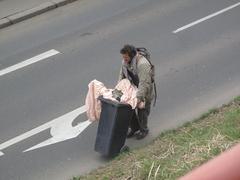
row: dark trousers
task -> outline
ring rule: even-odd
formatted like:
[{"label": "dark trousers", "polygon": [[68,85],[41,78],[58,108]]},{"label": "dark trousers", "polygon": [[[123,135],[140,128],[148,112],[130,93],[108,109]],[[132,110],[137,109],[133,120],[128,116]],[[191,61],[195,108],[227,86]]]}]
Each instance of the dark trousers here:
[{"label": "dark trousers", "polygon": [[130,124],[131,125],[129,125],[132,131],[139,131],[137,130],[144,131],[148,131],[148,125],[147,127],[148,121],[148,117],[150,113],[151,106],[151,102],[145,104],[145,108],[141,109],[138,108],[136,109],[132,119],[131,118]]}]

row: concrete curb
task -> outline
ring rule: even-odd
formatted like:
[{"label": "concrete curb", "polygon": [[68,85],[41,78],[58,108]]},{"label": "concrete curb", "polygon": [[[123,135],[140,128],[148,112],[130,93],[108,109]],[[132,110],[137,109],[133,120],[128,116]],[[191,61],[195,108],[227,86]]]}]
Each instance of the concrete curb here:
[{"label": "concrete curb", "polygon": [[0,20],[0,28],[3,28],[8,26],[12,24],[11,23],[9,19],[5,18],[1,19]]},{"label": "concrete curb", "polygon": [[78,1],[76,0],[53,0],[48,2],[40,4],[40,5],[24,11],[18,12],[14,14],[8,16],[4,18],[0,19],[0,29],[22,21],[38,15],[51,10],[75,1]]}]

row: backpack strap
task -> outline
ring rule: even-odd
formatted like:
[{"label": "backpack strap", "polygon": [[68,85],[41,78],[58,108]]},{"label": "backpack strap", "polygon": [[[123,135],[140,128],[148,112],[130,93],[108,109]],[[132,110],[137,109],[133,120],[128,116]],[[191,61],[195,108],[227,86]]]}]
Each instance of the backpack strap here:
[{"label": "backpack strap", "polygon": [[156,84],[154,79],[153,85],[154,89],[154,101],[153,105],[155,108],[157,96]]}]

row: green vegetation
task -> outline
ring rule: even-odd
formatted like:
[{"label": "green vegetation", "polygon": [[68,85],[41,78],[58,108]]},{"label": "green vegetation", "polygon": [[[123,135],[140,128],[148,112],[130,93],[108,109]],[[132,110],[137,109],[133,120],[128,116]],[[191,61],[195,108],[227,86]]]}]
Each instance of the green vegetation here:
[{"label": "green vegetation", "polygon": [[111,161],[105,166],[98,169],[84,176],[76,177],[72,180],[142,180],[174,180],[192,170],[193,168],[198,166],[234,145],[240,140],[240,97],[238,97],[227,105],[223,105],[221,108],[212,110],[202,115],[199,119],[186,123],[182,127],[164,132],[149,145],[140,149],[135,149],[131,151],[123,153]]}]

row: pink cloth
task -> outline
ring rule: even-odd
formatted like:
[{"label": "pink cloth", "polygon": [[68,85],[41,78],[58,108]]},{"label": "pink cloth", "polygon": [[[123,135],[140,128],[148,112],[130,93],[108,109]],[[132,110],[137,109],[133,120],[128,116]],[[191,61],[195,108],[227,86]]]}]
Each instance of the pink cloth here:
[{"label": "pink cloth", "polygon": [[[113,100],[114,101],[118,101],[112,97],[112,92],[114,89],[107,89],[102,82],[96,81],[98,80],[92,80],[88,85],[89,90],[88,91],[85,101],[86,106],[87,110],[87,115],[90,121],[94,121],[99,120],[100,115],[101,111],[101,106],[100,102],[97,98],[102,95],[104,98]],[[137,106],[137,100],[136,96],[137,92],[137,88],[131,84],[129,80],[127,79],[123,79],[116,85],[115,89],[116,89],[121,90],[123,94],[121,97],[120,102],[130,104],[134,110]],[[144,108],[144,103],[140,103],[140,108]]]},{"label": "pink cloth", "polygon": [[88,89],[89,88],[85,101],[85,103],[87,110],[87,115],[89,119],[89,120],[94,121],[99,119],[101,110],[100,102],[97,100],[98,96],[102,95],[103,93],[108,91],[104,84],[96,80],[92,80],[88,85]]},{"label": "pink cloth", "polygon": [[[119,90],[124,94],[121,97],[120,102],[129,104],[131,105],[133,109],[135,109],[137,105],[137,100],[136,96],[137,92],[137,87],[132,85],[128,79],[122,79],[115,87],[115,89]],[[109,98],[106,96],[106,97],[103,95],[105,98]]]}]

